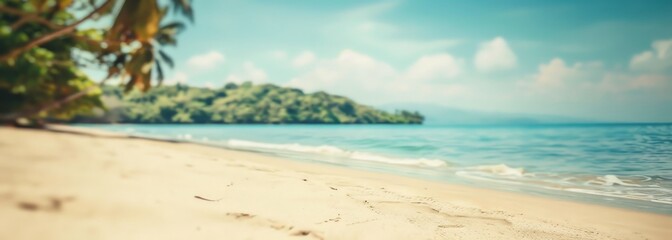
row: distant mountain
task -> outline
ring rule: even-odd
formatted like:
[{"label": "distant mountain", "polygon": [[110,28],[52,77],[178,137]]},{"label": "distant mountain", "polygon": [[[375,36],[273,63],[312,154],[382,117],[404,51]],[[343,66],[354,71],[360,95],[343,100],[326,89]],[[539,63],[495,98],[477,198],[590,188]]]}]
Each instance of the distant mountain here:
[{"label": "distant mountain", "polygon": [[133,92],[126,94],[118,87],[103,87],[103,101],[108,111],[95,116],[79,116],[72,121],[77,122],[157,123],[244,123],[267,124],[300,123],[349,124],[373,124],[377,123],[392,124],[422,124],[424,117],[417,112],[403,111],[386,112],[366,105],[359,104],[348,98],[321,92],[307,94],[298,89],[282,87],[270,84],[254,85],[248,82],[239,85],[231,83],[219,89],[198,88],[184,85],[166,86],[154,88],[145,93]]},{"label": "distant mountain", "polygon": [[378,107],[384,110],[393,111],[396,109],[413,109],[423,113],[425,117],[425,124],[430,125],[521,125],[544,124],[579,123],[584,123],[593,122],[588,120],[568,117],[548,115],[536,114],[503,113],[475,111],[449,107],[432,104],[404,103],[398,103],[396,104],[386,104]]}]

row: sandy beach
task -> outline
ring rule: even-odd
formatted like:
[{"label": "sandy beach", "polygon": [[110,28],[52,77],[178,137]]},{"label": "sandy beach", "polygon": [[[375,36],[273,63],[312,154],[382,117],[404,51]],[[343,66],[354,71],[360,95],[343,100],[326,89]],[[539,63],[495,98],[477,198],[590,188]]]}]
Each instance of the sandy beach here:
[{"label": "sandy beach", "polygon": [[1,127],[0,132],[0,239],[669,239],[672,234],[672,216],[572,202],[414,179],[403,177],[293,161],[252,153],[235,151],[186,143],[175,143],[133,138],[98,132],[81,134],[19,129]]}]

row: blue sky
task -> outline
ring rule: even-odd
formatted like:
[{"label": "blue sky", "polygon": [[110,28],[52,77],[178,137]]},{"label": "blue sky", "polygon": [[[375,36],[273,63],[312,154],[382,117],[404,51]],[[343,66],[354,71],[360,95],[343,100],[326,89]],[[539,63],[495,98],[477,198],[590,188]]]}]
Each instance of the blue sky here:
[{"label": "blue sky", "polygon": [[200,0],[194,2],[196,22],[181,35],[179,46],[168,51],[176,58],[177,67],[168,74],[170,83],[181,82],[197,86],[219,87],[228,82],[254,81],[301,88],[309,92],[321,90],[350,97],[365,104],[376,105],[395,103],[427,103],[482,111],[551,114],[598,120],[625,121],[672,121],[672,13],[672,1],[351,1],[272,1]]}]

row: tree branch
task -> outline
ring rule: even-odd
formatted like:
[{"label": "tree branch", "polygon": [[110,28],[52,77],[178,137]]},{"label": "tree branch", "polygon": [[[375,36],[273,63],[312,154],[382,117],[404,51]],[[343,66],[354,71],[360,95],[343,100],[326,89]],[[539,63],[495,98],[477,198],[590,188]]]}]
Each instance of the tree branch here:
[{"label": "tree branch", "polygon": [[[84,17],[73,23],[69,25],[59,29],[47,34],[41,36],[31,41],[27,44],[21,47],[16,48],[5,54],[0,56],[0,62],[3,62],[15,57],[24,52],[30,49],[50,41],[74,31],[78,25],[91,18],[114,2],[113,0],[106,0],[104,3]],[[13,12],[16,16],[17,11],[20,12],[20,10],[16,10],[11,8],[0,7],[0,11],[3,12],[12,14]]]},{"label": "tree branch", "polygon": [[0,6],[0,13],[2,13],[19,16],[20,18],[10,26],[13,31],[16,30],[27,23],[32,21],[37,22],[46,26],[52,29],[57,29],[61,28],[61,26],[53,23],[45,18],[41,17],[37,14],[25,12],[17,9]]},{"label": "tree branch", "polygon": [[46,112],[59,108],[63,105],[80,98],[86,95],[90,92],[99,87],[102,87],[104,84],[109,78],[104,78],[100,83],[96,85],[92,85],[86,88],[81,91],[74,94],[68,96],[60,100],[53,102],[52,102],[47,105],[40,108],[33,112],[24,115],[25,117],[29,117],[33,115],[38,114],[41,112]]},{"label": "tree branch", "polygon": [[20,112],[12,113],[5,115],[0,115],[0,120],[4,120],[2,121],[17,119],[23,117],[31,117],[42,112],[47,112],[59,108],[63,105],[87,95],[89,93],[95,89],[104,86],[105,82],[111,78],[108,76],[97,84],[92,85],[78,92],[68,96],[62,99],[54,101],[40,107],[27,110]]}]

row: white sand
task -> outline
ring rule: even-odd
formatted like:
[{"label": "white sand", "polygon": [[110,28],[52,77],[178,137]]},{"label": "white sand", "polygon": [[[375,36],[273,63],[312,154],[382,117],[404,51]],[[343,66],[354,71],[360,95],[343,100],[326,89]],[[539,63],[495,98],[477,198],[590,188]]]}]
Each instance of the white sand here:
[{"label": "white sand", "polygon": [[137,139],[129,139],[113,135],[88,136],[32,130],[20,130],[0,127],[0,239],[303,239],[672,239],[672,217],[635,211],[500,192],[321,165],[302,163],[253,154],[182,143],[171,143]]}]

